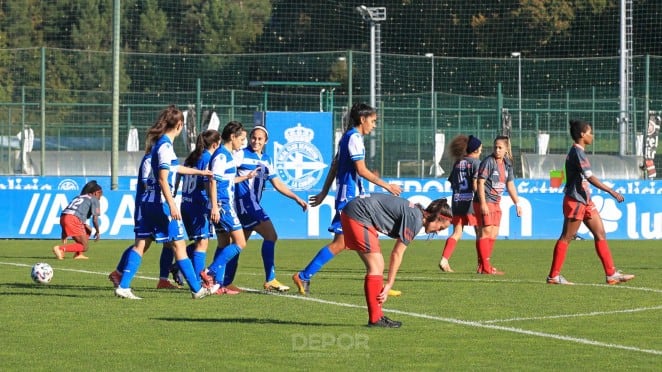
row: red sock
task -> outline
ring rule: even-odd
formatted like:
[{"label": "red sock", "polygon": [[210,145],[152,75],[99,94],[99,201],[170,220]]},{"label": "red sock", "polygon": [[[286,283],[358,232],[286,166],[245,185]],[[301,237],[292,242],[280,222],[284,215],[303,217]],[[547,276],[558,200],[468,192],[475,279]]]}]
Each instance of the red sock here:
[{"label": "red sock", "polygon": [[369,323],[375,323],[383,316],[382,307],[378,300],[378,296],[381,292],[383,288],[383,277],[380,275],[366,275],[364,281],[364,289],[369,315]]},{"label": "red sock", "polygon": [[480,239],[476,239],[475,243],[475,247],[477,256],[477,266],[478,264],[477,272],[482,272],[482,255],[480,249]]},{"label": "red sock", "polygon": [[492,238],[488,238],[489,244],[489,248],[487,252],[488,252],[488,259],[491,258],[493,252],[496,239]]},{"label": "red sock", "polygon": [[449,237],[446,241],[442,256],[448,260],[452,255],[455,249],[457,242],[457,240],[451,237]]},{"label": "red sock", "polygon": [[614,274],[616,270],[614,266],[613,259],[606,240],[596,240],[595,243],[595,248],[598,255],[602,263],[605,272],[608,277]]},{"label": "red sock", "polygon": [[566,255],[568,247],[568,243],[564,241],[558,240],[557,241],[554,248],[552,265],[550,270],[549,277],[554,277],[560,274]]},{"label": "red sock", "polygon": [[59,246],[61,247],[59,248],[65,252],[82,252],[84,251],[84,247],[82,244],[78,243],[72,243],[68,244]]},{"label": "red sock", "polygon": [[490,244],[490,238],[481,238],[478,242],[478,246],[479,254],[481,261],[482,268],[482,272],[490,273],[492,270],[492,268],[489,261],[490,255],[489,253],[491,249]]}]

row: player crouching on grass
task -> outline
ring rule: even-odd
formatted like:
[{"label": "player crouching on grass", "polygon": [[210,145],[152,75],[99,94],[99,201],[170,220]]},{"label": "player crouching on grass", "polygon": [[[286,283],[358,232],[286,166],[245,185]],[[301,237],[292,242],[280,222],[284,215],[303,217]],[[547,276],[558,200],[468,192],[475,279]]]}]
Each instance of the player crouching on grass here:
[{"label": "player crouching on grass", "polygon": [[[340,218],[345,240],[345,244],[348,249],[357,251],[366,268],[366,275],[364,281],[364,289],[369,315],[369,327],[397,328],[401,327],[401,322],[392,320],[383,315],[382,304],[387,300],[389,292],[393,285],[405,251],[408,245],[422,228],[429,234],[438,232],[445,229],[450,225],[452,218],[450,207],[445,199],[433,200],[425,210],[421,205],[412,203],[405,199],[387,194],[374,194],[367,196],[357,197],[349,202],[341,211]],[[384,261],[379,242],[379,232],[397,240],[391,253],[387,282],[383,284]]]},{"label": "player crouching on grass", "polygon": [[[95,232],[95,241],[99,241],[100,237],[98,218],[100,214],[100,199],[103,193],[101,186],[94,179],[85,185],[80,195],[76,196],[62,212],[60,218],[62,245],[57,245],[53,247],[53,252],[58,260],[64,259],[64,252],[75,252],[74,259],[89,259],[82,253],[88,250],[91,227],[85,223],[91,216]],[[65,244],[67,237],[72,237],[75,243]]]}]

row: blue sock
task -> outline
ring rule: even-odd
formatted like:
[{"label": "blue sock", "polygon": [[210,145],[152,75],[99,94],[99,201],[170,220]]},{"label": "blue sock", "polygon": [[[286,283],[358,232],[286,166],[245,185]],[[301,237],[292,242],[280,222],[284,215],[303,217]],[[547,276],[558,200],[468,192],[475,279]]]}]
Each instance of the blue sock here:
[{"label": "blue sock", "polygon": [[161,252],[160,261],[160,273],[159,275],[160,279],[167,279],[169,276],[174,257],[174,251],[172,247],[164,245]]},{"label": "blue sock", "polygon": [[198,280],[194,271],[193,266],[191,261],[188,257],[177,261],[178,266],[182,273],[190,288],[194,292],[198,292],[201,288],[200,280]]},{"label": "blue sock", "polygon": [[304,270],[299,273],[299,277],[303,280],[309,281],[322,267],[334,257],[334,255],[327,246],[324,246],[317,254]]},{"label": "blue sock", "polygon": [[225,271],[227,263],[235,256],[241,252],[239,246],[233,243],[223,248],[216,256],[212,264],[210,265],[209,270],[214,273],[214,277],[217,283],[222,283],[225,275]]},{"label": "blue sock", "polygon": [[193,254],[192,260],[194,271],[197,277],[199,278],[201,271],[205,270],[206,258],[206,252],[202,251],[194,251]]},{"label": "blue sock", "polygon": [[194,242],[186,246],[187,256],[191,259],[193,259],[193,257],[195,250],[196,246],[196,242]]},{"label": "blue sock", "polygon": [[141,264],[142,260],[142,256],[136,252],[132,249],[128,250],[126,265],[122,272],[122,277],[120,281],[119,288],[130,288],[131,281],[136,274]]},{"label": "blue sock", "polygon": [[236,255],[231,259],[230,259],[226,265],[225,273],[223,281],[223,286],[226,286],[230,284],[234,281],[238,265],[239,258],[241,251],[240,253]]},{"label": "blue sock", "polygon": [[116,268],[116,269],[119,273],[123,272],[127,264],[128,257],[129,251],[133,250],[133,245],[130,246],[124,250]]},{"label": "blue sock", "polygon": [[265,274],[266,282],[270,282],[270,281],[275,279],[275,241],[264,240],[262,244],[262,248],[261,252]]}]

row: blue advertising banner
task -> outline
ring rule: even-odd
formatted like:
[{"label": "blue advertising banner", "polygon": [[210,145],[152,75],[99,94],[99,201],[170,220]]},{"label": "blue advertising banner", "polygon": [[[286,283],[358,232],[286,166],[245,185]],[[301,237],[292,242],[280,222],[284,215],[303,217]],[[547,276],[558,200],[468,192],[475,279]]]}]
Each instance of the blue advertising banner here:
[{"label": "blue advertising banner", "polygon": [[[0,177],[0,198],[5,202],[0,212],[0,238],[49,239],[57,240],[60,236],[59,216],[62,210],[79,191],[85,182],[86,178],[34,177]],[[626,200],[619,204],[607,194],[593,189],[593,199],[603,220],[609,239],[662,239],[662,182],[643,180],[613,181],[602,181],[624,195]],[[512,202],[507,196],[502,199],[503,218],[500,228],[500,236],[512,239],[557,239],[561,231],[563,220],[561,205],[563,196],[561,189],[549,187],[549,180],[520,179],[515,181],[524,215],[518,218],[515,214]],[[264,191],[263,204],[274,224],[280,237],[284,239],[329,239],[332,235],[326,230],[333,216],[333,192],[327,197],[322,205],[305,213],[292,201],[271,188]],[[91,177],[100,181],[105,190],[101,202],[100,228],[103,239],[133,239],[134,188],[135,180],[130,177],[120,177],[120,190],[114,191],[109,190],[109,179]],[[445,178],[432,179],[391,179],[386,181],[400,184],[404,191],[402,196],[412,201],[426,205],[433,199],[451,196],[450,185]],[[305,200],[318,192],[320,187],[315,187],[305,191],[297,191],[298,195]],[[583,225],[578,234],[585,238],[592,238]],[[465,230],[465,238],[473,237],[471,228]],[[450,232],[442,231],[437,238],[445,239]],[[78,190],[60,185],[72,185],[72,180],[78,186]],[[379,187],[376,191],[372,184],[369,192],[383,192]]]}]

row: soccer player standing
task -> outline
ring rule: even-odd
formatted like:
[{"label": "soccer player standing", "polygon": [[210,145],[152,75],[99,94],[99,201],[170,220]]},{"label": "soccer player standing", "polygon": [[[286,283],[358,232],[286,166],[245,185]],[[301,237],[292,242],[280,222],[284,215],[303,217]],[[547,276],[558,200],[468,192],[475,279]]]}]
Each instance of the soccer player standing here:
[{"label": "soccer player standing", "polygon": [[498,136],[494,141],[494,152],[482,160],[479,168],[476,195],[478,200],[474,202],[474,207],[480,232],[478,239],[478,253],[480,262],[477,269],[478,274],[499,275],[505,274],[491,266],[490,260],[498,233],[502,214],[500,203],[504,190],[507,190],[510,197],[515,205],[517,216],[521,217],[521,208],[518,201],[518,197],[514,183],[514,174],[510,147],[510,139],[506,136]]},{"label": "soccer player standing", "polygon": [[548,284],[561,284],[570,285],[574,283],[567,281],[560,273],[569,244],[574,239],[581,224],[584,223],[593,235],[596,252],[602,263],[606,278],[607,284],[614,285],[634,279],[634,275],[623,273],[615,268],[610,250],[606,239],[606,235],[601,217],[591,199],[590,188],[589,184],[609,194],[620,203],[624,201],[623,195],[615,191],[603,183],[593,174],[589,160],[585,152],[585,147],[593,143],[592,125],[586,121],[578,120],[570,120],[570,134],[574,142],[567,155],[565,165],[566,178],[567,182],[564,188],[563,210],[564,220],[562,232],[554,247],[553,260],[547,280]]}]

